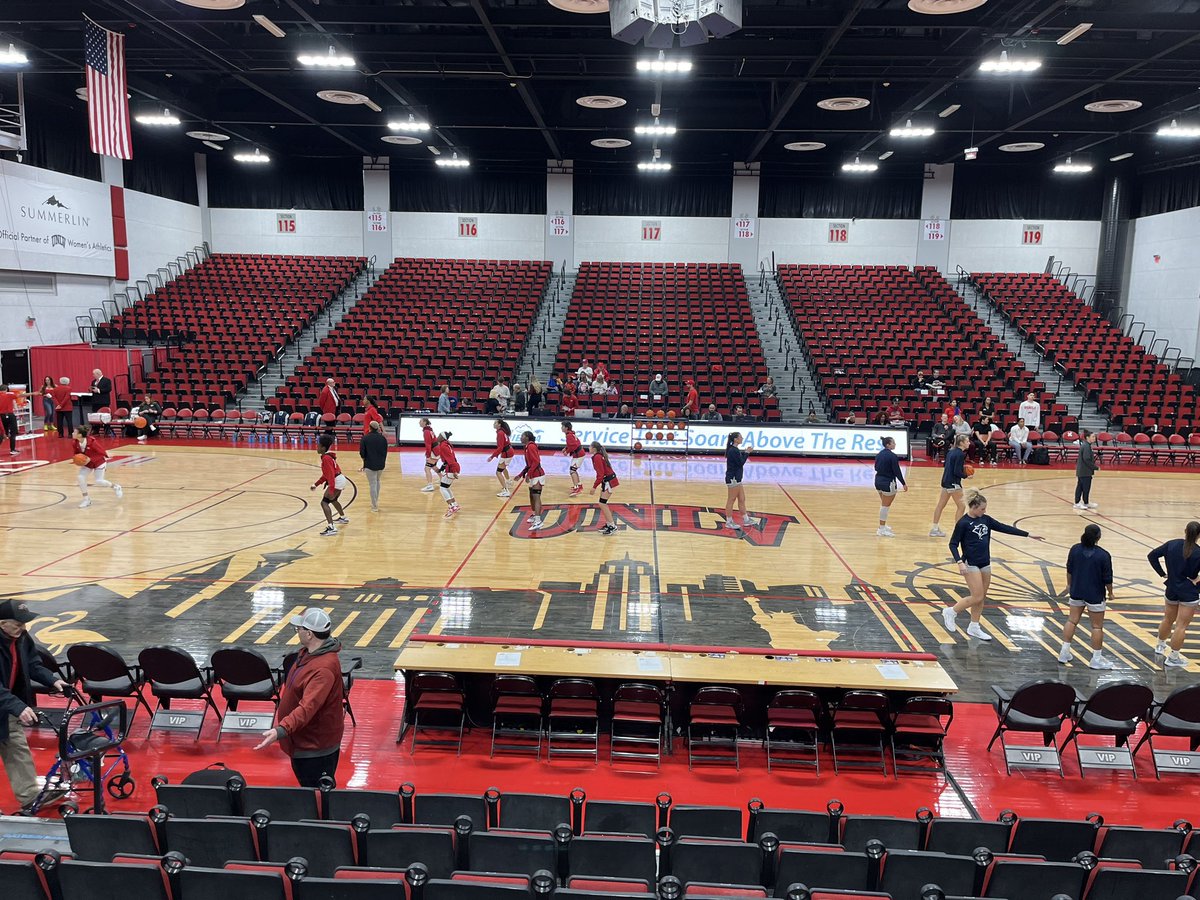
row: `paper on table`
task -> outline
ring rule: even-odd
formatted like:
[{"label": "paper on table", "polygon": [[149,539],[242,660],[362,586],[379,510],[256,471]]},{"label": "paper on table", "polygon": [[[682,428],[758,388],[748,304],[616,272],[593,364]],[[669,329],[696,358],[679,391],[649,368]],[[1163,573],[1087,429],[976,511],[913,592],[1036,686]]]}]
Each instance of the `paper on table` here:
[{"label": "paper on table", "polygon": [[885,680],[908,680],[908,675],[898,663],[892,662],[876,664],[876,668]]},{"label": "paper on table", "polygon": [[639,656],[637,660],[637,667],[640,672],[660,672],[664,671],[664,664],[662,658],[651,656]]},{"label": "paper on table", "polygon": [[522,653],[518,652],[497,652],[494,664],[498,667],[516,667],[520,665]]}]

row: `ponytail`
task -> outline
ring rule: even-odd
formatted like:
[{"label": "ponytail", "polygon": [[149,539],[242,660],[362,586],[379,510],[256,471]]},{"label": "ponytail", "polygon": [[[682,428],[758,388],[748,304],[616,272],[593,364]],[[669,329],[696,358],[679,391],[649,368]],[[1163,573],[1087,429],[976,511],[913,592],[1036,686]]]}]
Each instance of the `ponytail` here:
[{"label": "ponytail", "polygon": [[527,430],[522,433],[521,438],[524,443],[533,443],[536,441],[536,437],[532,431]]},{"label": "ponytail", "polygon": [[964,498],[967,506],[970,508],[976,508],[984,505],[988,502],[986,498],[978,489],[972,489],[967,491]]},{"label": "ponytail", "polygon": [[445,442],[449,442],[452,433],[448,430],[437,435],[435,442],[438,443]]},{"label": "ponytail", "polygon": [[734,431],[729,434],[727,438],[727,448],[735,446],[735,439],[740,440],[741,436],[742,436],[740,432]]},{"label": "ponytail", "polygon": [[510,426],[504,419],[500,418],[495,420],[495,422],[506,435],[511,437],[512,432]]},{"label": "ponytail", "polygon": [[592,451],[600,454],[606,463],[610,462],[608,453],[601,443],[595,440],[590,446]]},{"label": "ponytail", "polygon": [[422,428],[426,428],[431,427],[431,423],[429,419],[425,417],[419,418],[419,424]]},{"label": "ponytail", "polygon": [[573,423],[568,420],[563,420],[561,423],[562,430],[565,432],[569,432],[573,431]]},{"label": "ponytail", "polygon": [[1085,528],[1081,536],[1080,542],[1086,547],[1095,547],[1101,536],[1101,530],[1099,526],[1094,524],[1088,524]]},{"label": "ponytail", "polygon": [[1186,525],[1183,552],[1185,559],[1190,557],[1200,539],[1200,522],[1192,521]]}]

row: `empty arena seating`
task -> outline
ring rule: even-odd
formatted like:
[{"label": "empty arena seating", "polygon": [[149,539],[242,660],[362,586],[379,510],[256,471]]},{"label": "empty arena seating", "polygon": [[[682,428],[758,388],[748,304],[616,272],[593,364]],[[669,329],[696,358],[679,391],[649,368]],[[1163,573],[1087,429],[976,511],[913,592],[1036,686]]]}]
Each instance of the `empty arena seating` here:
[{"label": "empty arena seating", "polygon": [[257,374],[362,271],[366,259],[346,257],[216,254],[98,327],[97,339],[130,342],[182,342],[182,347],[170,349],[166,362],[131,386],[133,396],[118,396],[118,405],[125,407],[148,391],[167,408],[211,411],[224,408]]},{"label": "empty arena seating", "polygon": [[[768,374],[740,264],[585,262],[581,265],[565,323],[554,369],[559,373],[572,376],[584,358],[605,365],[617,394],[606,399],[609,408],[625,403],[641,409],[651,378],[661,371],[670,387],[668,406],[678,409],[684,404],[684,380],[695,380],[702,407],[714,402],[719,412],[728,416],[738,404],[750,414],[774,420],[780,419],[776,398],[766,398],[765,405],[755,392]],[[580,406],[596,405],[590,395],[580,395]]]},{"label": "empty arena seating", "polygon": [[1074,380],[1108,414],[1112,422],[1128,432],[1188,433],[1200,427],[1197,392],[1155,357],[1116,328],[1051,275],[1038,273],[982,273],[972,275],[973,283],[1068,377]]},{"label": "empty arena seating", "polygon": [[[6,900],[95,900],[128,896],[158,900],[205,900],[234,895],[252,900],[315,897],[357,900],[405,896],[409,900],[524,900],[528,897],[661,900],[725,897],[802,899],[867,897],[902,900],[980,898],[1100,900],[1178,900],[1195,888],[1198,841],[1186,821],[1162,829],[1107,825],[1098,813],[1081,820],[1025,819],[1007,809],[993,822],[935,816],[924,807],[910,817],[862,815],[833,800],[815,811],[770,807],[755,797],[741,809],[678,805],[666,792],[644,802],[593,801],[581,788],[563,795],[506,793],[492,787],[482,796],[419,792],[408,782],[392,792],[337,789],[328,780],[319,790],[247,786],[235,777],[226,787],[180,787],[178,791],[214,792],[225,800],[207,816],[181,813],[192,804],[159,781],[159,804],[148,814],[66,815],[71,854],[0,853]],[[307,814],[304,820],[274,814],[275,809]]]},{"label": "empty arena seating", "polygon": [[[1073,424],[1064,407],[1045,394],[1045,386],[1010,352],[932,267],[872,266],[789,265],[779,267],[779,284],[790,305],[807,358],[830,403],[835,419],[841,420],[852,414],[873,420],[892,399],[898,399],[910,424],[923,428],[936,421],[950,400],[961,406],[969,421],[986,396],[994,396],[999,416],[996,424],[1006,428],[1015,422],[1018,405],[1029,390],[1042,396],[1044,428]],[[917,372],[940,373],[947,393],[920,395],[910,386]]]},{"label": "empty arena seating", "polygon": [[326,378],[336,377],[344,406],[358,410],[364,395],[372,395],[385,412],[435,408],[442,384],[449,385],[452,397],[481,405],[497,376],[515,376],[522,349],[550,279],[551,263],[537,261],[417,259],[397,259],[269,401],[268,406],[290,412],[311,410]]}]

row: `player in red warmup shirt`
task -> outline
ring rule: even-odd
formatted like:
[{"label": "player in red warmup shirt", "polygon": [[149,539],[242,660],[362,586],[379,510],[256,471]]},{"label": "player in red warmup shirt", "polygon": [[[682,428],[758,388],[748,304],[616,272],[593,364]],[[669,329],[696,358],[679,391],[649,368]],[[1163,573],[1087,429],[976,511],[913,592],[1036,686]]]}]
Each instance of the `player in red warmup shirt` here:
[{"label": "player in red warmup shirt", "polygon": [[684,406],[684,418],[693,418],[699,415],[699,404],[698,391],[693,380],[690,379],[686,381],[687,389],[686,398]]},{"label": "player in red warmup shirt", "polygon": [[421,488],[421,492],[431,492],[435,491],[434,478],[434,471],[438,461],[437,457],[433,450],[435,439],[435,433],[428,418],[422,418],[418,421],[422,428],[425,454],[425,469],[426,485]]},{"label": "player in red warmup shirt", "polygon": [[503,419],[496,419],[493,424],[496,434],[496,450],[487,457],[489,461],[493,459],[497,460],[496,476],[502,489],[497,493],[498,497],[507,498],[511,496],[515,482],[508,476],[508,468],[509,462],[515,454],[511,441],[511,426]]},{"label": "player in red warmup shirt", "polygon": [[561,412],[567,416],[573,416],[577,410],[579,405],[579,401],[573,384],[568,382],[564,387],[560,405]]},{"label": "player in red warmup shirt", "polygon": [[598,488],[600,492],[600,512],[604,522],[601,533],[605,535],[611,535],[616,531],[613,513],[607,506],[613,489],[619,485],[619,481],[611,464],[608,454],[599,441],[591,442],[592,462],[596,477],[590,493],[595,494]]},{"label": "player in red warmup shirt", "polygon": [[378,421],[382,427],[384,420],[376,405],[374,399],[370,397],[365,397],[364,402],[365,408],[364,412],[363,429],[362,434],[365,436],[370,433],[372,421]]},{"label": "player in red warmup shirt", "polygon": [[0,384],[0,424],[9,441],[10,447],[10,455],[19,455],[16,445],[18,426],[16,415],[17,394],[9,389],[8,384]]},{"label": "player in red warmup shirt", "polygon": [[517,478],[525,478],[529,491],[529,498],[533,514],[530,520],[529,530],[537,530],[543,527],[543,522],[541,517],[542,507],[542,492],[545,481],[545,473],[540,460],[540,450],[536,443],[535,434],[531,431],[525,431],[522,435],[523,452],[525,465]]},{"label": "player in red warmup shirt", "polygon": [[123,497],[123,491],[120,485],[106,480],[106,464],[109,456],[94,436],[90,437],[90,428],[86,425],[81,425],[74,428],[72,435],[74,442],[74,453],[87,456],[87,463],[79,467],[78,482],[83,498],[78,508],[88,508],[91,504],[88,487],[88,471],[95,472],[95,485],[111,488],[119,501]]},{"label": "player in red warmup shirt", "polygon": [[453,447],[450,442],[451,432],[444,432],[435,439],[433,451],[439,462],[440,484],[440,491],[447,504],[447,510],[444,517],[448,519],[453,517],[461,509],[454,496],[451,488],[452,482],[458,478],[461,471],[461,467],[457,460]]},{"label": "player in red warmup shirt", "polygon": [[581,493],[583,489],[578,472],[586,453],[578,437],[573,430],[573,424],[569,421],[562,421],[561,426],[565,436],[565,448],[563,453],[571,459],[569,472],[572,483],[570,495],[575,496]]},{"label": "player in red warmup shirt", "polygon": [[[320,536],[332,536],[338,533],[337,524],[346,525],[350,521],[345,515],[344,510],[339,501],[342,492],[348,482],[332,449],[334,438],[332,434],[324,434],[319,437],[318,450],[321,462],[321,476],[309,489],[314,490],[323,484],[325,488],[321,503],[322,510],[327,521],[327,526]],[[339,517],[334,520],[331,509],[336,509]]]}]

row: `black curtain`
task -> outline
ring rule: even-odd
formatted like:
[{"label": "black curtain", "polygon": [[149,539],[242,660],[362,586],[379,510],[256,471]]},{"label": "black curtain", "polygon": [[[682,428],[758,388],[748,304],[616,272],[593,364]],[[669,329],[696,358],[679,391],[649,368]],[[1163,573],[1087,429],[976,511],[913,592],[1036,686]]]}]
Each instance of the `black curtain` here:
[{"label": "black curtain", "polygon": [[1140,182],[1140,201],[1136,206],[1138,216],[1148,216],[1188,208],[1200,206],[1200,165],[1147,175]]},{"label": "black curtain", "polygon": [[140,138],[135,132],[134,159],[124,162],[124,186],[129,189],[191,204],[198,204],[198,196],[192,140],[175,133],[164,139]]},{"label": "black curtain", "polygon": [[441,212],[545,215],[546,210],[546,179],[544,174],[506,174],[457,169],[424,171],[406,171],[392,168],[390,181],[391,209],[404,212]]},{"label": "black curtain", "polygon": [[86,104],[82,101],[61,103],[48,99],[43,95],[29,91],[26,96],[26,135],[28,148],[23,154],[23,162],[40,168],[99,181],[101,177],[100,158],[90,150],[88,132]]},{"label": "black curtain", "polygon": [[764,175],[760,184],[759,215],[764,218],[821,218],[916,219],[920,217],[922,179],[920,171],[907,175],[881,177],[877,174],[851,178],[845,175],[794,177]]},{"label": "black curtain", "polygon": [[1099,220],[1102,214],[1103,200],[1103,183],[1098,172],[1082,175],[1057,175],[1053,173],[1031,173],[1029,167],[979,167],[963,164],[955,167],[951,219]]},{"label": "black curtain", "polygon": [[305,158],[274,156],[268,165],[238,163],[232,159],[232,149],[222,153],[209,155],[208,172],[209,206],[226,208],[342,210],[362,210],[364,196],[361,158]]},{"label": "black curtain", "polygon": [[638,175],[587,173],[576,170],[573,184],[573,202],[575,215],[609,216],[728,217],[732,215],[732,175],[723,177],[677,176],[669,173]]}]

